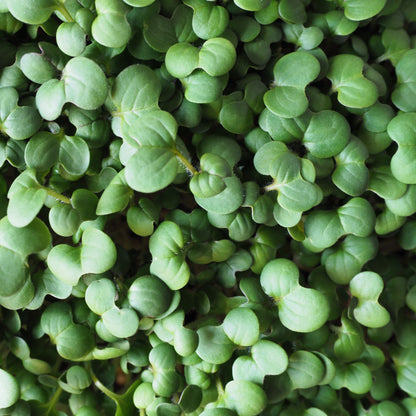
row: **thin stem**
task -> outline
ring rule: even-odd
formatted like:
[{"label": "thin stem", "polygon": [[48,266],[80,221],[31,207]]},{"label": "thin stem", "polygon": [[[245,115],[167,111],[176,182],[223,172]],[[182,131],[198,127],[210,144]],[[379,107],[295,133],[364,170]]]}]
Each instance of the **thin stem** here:
[{"label": "thin stem", "polygon": [[279,185],[275,182],[273,182],[273,183],[269,185],[264,187],[264,190],[265,192],[276,191],[279,189]]},{"label": "thin stem", "polygon": [[52,189],[47,187],[43,187],[47,192],[48,195],[66,204],[71,204],[71,200],[63,195],[57,192]]},{"label": "thin stem", "polygon": [[57,6],[56,10],[62,14],[67,21],[68,22],[74,22],[74,20],[67,9],[64,4],[60,4],[62,5]]},{"label": "thin stem", "polygon": [[217,377],[216,380],[216,386],[218,394],[219,397],[223,396],[225,393],[220,377]]},{"label": "thin stem", "polygon": [[197,173],[197,171],[192,164],[188,161],[184,155],[177,150],[175,148],[174,152],[180,161],[193,175]]},{"label": "thin stem", "polygon": [[101,383],[92,371],[92,368],[90,371],[91,377],[96,387],[101,391],[107,396],[117,403],[119,402],[120,396],[110,390]]},{"label": "thin stem", "polygon": [[57,402],[62,392],[63,391],[61,387],[58,387],[53,396],[51,400],[49,401],[48,406],[47,413],[45,414],[49,415],[50,411],[54,409]]}]

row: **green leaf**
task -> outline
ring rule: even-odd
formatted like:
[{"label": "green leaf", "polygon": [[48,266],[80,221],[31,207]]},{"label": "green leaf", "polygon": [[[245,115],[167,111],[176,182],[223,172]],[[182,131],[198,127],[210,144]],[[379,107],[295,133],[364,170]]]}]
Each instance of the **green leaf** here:
[{"label": "green leaf", "polygon": [[415,385],[414,380],[415,378],[416,360],[415,348],[408,349],[396,347],[393,351],[392,356],[394,364],[398,386],[404,391],[413,397],[415,393]]},{"label": "green leaf", "polygon": [[131,230],[136,234],[142,236],[150,236],[153,232],[154,228],[154,224],[158,221],[159,213],[153,203],[149,200],[145,198],[140,198],[138,206],[133,206],[128,209],[127,214],[127,222]]},{"label": "green leaf", "polygon": [[286,369],[288,365],[288,357],[284,349],[278,344],[269,340],[261,339],[253,345],[251,350],[252,356],[257,366],[260,368],[264,375],[278,375],[283,373]]},{"label": "green leaf", "polygon": [[150,269],[151,272],[162,280],[172,290],[176,290],[180,289],[186,285],[190,277],[190,271],[185,259],[185,255],[182,251],[184,244],[182,232],[176,224],[170,221],[164,221],[158,227],[149,240],[149,249],[153,257]]},{"label": "green leaf", "polygon": [[344,387],[356,394],[363,394],[367,393],[370,389],[372,385],[372,376],[370,371],[366,365],[360,362],[355,362],[355,363],[338,366],[340,365],[336,365],[336,374],[330,385],[332,388],[337,389]]},{"label": "green leaf", "polygon": [[250,346],[255,344],[259,336],[259,323],[257,317],[253,311],[247,308],[237,308],[230,311],[226,316],[223,323],[223,328],[225,333],[232,342],[240,346]]},{"label": "green leaf", "polygon": [[371,81],[364,77],[363,72],[364,63],[360,57],[354,55],[344,54],[340,54],[330,59],[329,63],[330,65],[327,77],[332,81],[332,89],[338,92],[338,101],[346,107],[359,108],[369,107],[375,103],[378,97],[378,91],[376,85]]},{"label": "green leaf", "polygon": [[86,39],[87,35],[77,22],[63,22],[58,28],[56,34],[56,41],[59,48],[66,54],[73,57],[81,55],[85,49],[86,45]]},{"label": "green leaf", "polygon": [[6,371],[0,368],[0,392],[2,393],[0,396],[0,409],[2,409],[10,407],[18,401],[20,396],[20,387],[18,382],[15,377]]},{"label": "green leaf", "polygon": [[50,209],[49,214],[49,221],[50,225],[54,232],[64,237],[69,237],[74,235],[81,223],[81,218],[79,214],[72,206],[65,204],[57,203]]},{"label": "green leaf", "polygon": [[334,156],[341,152],[348,142],[350,137],[350,127],[346,119],[341,114],[331,110],[326,110],[313,114],[311,120],[303,138],[303,143],[313,156],[320,158],[326,158]]},{"label": "green leaf", "polygon": [[24,262],[24,258],[20,254],[13,251],[6,247],[0,246],[1,272],[1,277],[0,281],[1,285],[0,296],[5,297],[16,294],[25,284],[28,279],[28,274]]},{"label": "green leaf", "polygon": [[109,48],[117,48],[126,46],[132,34],[130,26],[126,18],[126,15],[129,9],[121,0],[97,0],[95,3],[95,8],[98,15],[92,23],[91,29],[92,35],[97,42]]},{"label": "green leaf", "polygon": [[323,197],[322,191],[316,184],[305,181],[300,177],[285,184],[280,187],[277,201],[285,210],[298,212],[306,211],[319,204]]},{"label": "green leaf", "polygon": [[199,62],[198,66],[212,76],[220,76],[225,74],[231,70],[235,63],[236,59],[236,53],[234,47],[230,41],[224,38],[211,38],[204,43],[199,51]]},{"label": "green leaf", "polygon": [[363,265],[376,256],[378,247],[378,242],[373,236],[365,237],[359,237],[352,235],[348,235],[338,248],[332,247],[323,252],[322,261],[331,280],[339,284],[348,284],[354,276],[360,272]]},{"label": "green leaf", "polygon": [[125,170],[121,170],[111,181],[105,189],[98,202],[96,211],[97,215],[106,215],[117,212],[123,211],[127,206],[133,194],[132,189],[128,185],[125,179]]},{"label": "green leaf", "polygon": [[60,145],[59,140],[56,136],[48,132],[39,132],[29,139],[27,146],[25,148],[25,161],[28,167],[41,171],[47,171],[58,162],[59,154],[59,149]]},{"label": "green leaf", "polygon": [[[373,167],[370,171],[370,176],[368,185],[368,189],[385,199],[395,199],[399,198],[405,194],[407,187],[403,182],[398,180],[393,176],[392,171],[390,166],[380,166],[378,167]],[[396,166],[396,172],[401,178],[401,175]],[[401,165],[401,169],[403,169],[403,165]]]},{"label": "green leaf", "polygon": [[375,214],[371,205],[366,199],[356,197],[351,199],[345,204],[337,210],[338,216],[345,233],[350,233],[360,237],[367,237],[373,232],[375,224]]},{"label": "green leaf", "polygon": [[279,309],[279,318],[283,325],[292,331],[301,332],[311,332],[321,327],[327,320],[329,313],[329,305],[324,295],[316,290],[303,287],[299,285],[299,271],[296,265],[292,261],[285,259],[276,259],[269,262],[263,269],[260,276],[260,280],[262,287],[266,294],[273,297]]},{"label": "green leaf", "polygon": [[7,117],[3,123],[2,129],[7,135],[16,140],[20,140],[27,139],[38,131],[41,125],[42,120],[39,115],[38,110],[33,107],[29,106],[23,106],[21,107],[17,106]]},{"label": "green leaf", "polygon": [[19,0],[17,1],[7,0],[7,5],[8,9],[13,16],[20,21],[29,24],[41,24],[47,21],[52,13],[59,8],[59,3],[56,2],[56,0],[43,0],[40,2],[37,0]]},{"label": "green leaf", "polygon": [[236,176],[228,177],[223,179],[226,186],[224,190],[218,194],[212,197],[204,198],[199,197],[195,195],[195,200],[201,207],[210,212],[221,214],[229,214],[237,210],[241,205],[243,201],[243,191],[242,186],[240,181]]},{"label": "green leaf", "polygon": [[191,74],[199,65],[199,50],[194,46],[188,43],[182,42],[184,43],[176,43],[169,48],[166,53],[165,62],[166,68],[169,73],[173,76],[180,79],[184,78]]},{"label": "green leaf", "polygon": [[139,320],[136,313],[132,309],[128,308],[124,308],[120,309],[116,307],[114,307],[102,313],[102,319],[105,326],[111,334],[119,338],[127,338],[133,336],[137,332],[139,325]]},{"label": "green leaf", "polygon": [[56,277],[65,283],[74,286],[78,283],[79,278],[82,274],[82,268],[80,259],[81,253],[81,247],[72,247],[65,244],[61,244],[52,248],[48,255],[47,262],[49,268]]},{"label": "green leaf", "polygon": [[167,285],[161,280],[154,276],[149,275],[147,276],[142,276],[136,279],[129,288],[128,295],[129,304],[143,316],[157,317],[165,313],[168,309],[172,300],[172,294]]},{"label": "green leaf", "polygon": [[305,6],[302,0],[281,0],[278,5],[278,11],[280,16],[285,22],[295,24],[300,24],[305,22],[307,17],[306,16]]},{"label": "green leaf", "polygon": [[303,389],[310,388],[319,384],[325,374],[325,368],[321,360],[311,352],[307,351],[299,350],[290,355],[287,371],[294,388],[301,388]]},{"label": "green leaf", "polygon": [[204,361],[213,364],[222,364],[229,360],[234,350],[234,345],[225,334],[222,326],[216,326],[208,325],[198,329],[197,332],[199,340],[197,349],[196,350],[197,355]]},{"label": "green leaf", "polygon": [[289,118],[297,117],[304,113],[308,106],[308,101],[305,92],[306,86],[316,78],[320,71],[320,65],[318,60],[312,55],[308,53],[298,51],[286,55],[279,60],[276,64],[273,71],[275,80],[275,87],[264,95],[264,102],[267,108],[275,114],[282,117]]},{"label": "green leaf", "polygon": [[65,85],[62,81],[55,79],[50,79],[50,80],[42,84],[38,90],[36,94],[36,105],[41,116],[48,121],[52,121],[58,118],[66,101]]},{"label": "green leaf", "polygon": [[65,94],[66,100],[73,103],[82,109],[91,110],[98,108],[103,104],[107,97],[108,90],[106,77],[104,73],[97,63],[85,57],[78,57],[70,59],[65,67],[62,76],[62,80],[65,86]]},{"label": "green leaf", "polygon": [[343,227],[339,216],[336,212],[316,210],[310,213],[306,218],[304,225],[305,234],[307,238],[308,246],[312,251],[320,251],[325,248],[333,246],[336,242],[344,233]]},{"label": "green leaf", "polygon": [[369,178],[369,172],[364,162],[368,156],[368,152],[364,144],[358,139],[353,137],[341,152],[335,157],[336,167],[332,175],[332,181],[337,187],[347,194],[353,196],[358,196],[362,194],[367,187]]},{"label": "green leaf", "polygon": [[87,288],[85,295],[85,302],[90,309],[96,314],[100,315],[114,307],[116,294],[116,289],[114,285],[111,280],[107,279],[99,279],[92,282]]},{"label": "green leaf", "polygon": [[47,191],[40,186],[37,180],[34,170],[29,169],[25,171],[15,179],[8,192],[9,204],[7,208],[7,213],[10,223],[17,227],[24,227],[31,223],[38,214],[46,200],[47,195]]},{"label": "green leaf", "polygon": [[199,0],[188,0],[184,3],[193,8],[194,14],[192,20],[192,28],[197,36],[202,39],[210,39],[222,35],[228,24],[229,20],[228,10],[221,6],[216,5]]},{"label": "green leaf", "polygon": [[350,282],[350,290],[352,295],[358,298],[358,304],[353,313],[358,322],[367,327],[376,328],[384,327],[390,320],[390,316],[387,310],[377,302],[384,286],[382,278],[377,273],[371,272],[361,272],[355,276]]},{"label": "green leaf", "polygon": [[80,261],[81,259],[82,270],[83,274],[88,273],[102,273],[110,269],[115,263],[117,255],[115,245],[109,236],[100,230],[93,228],[87,228],[82,235],[82,243]]},{"label": "green leaf", "polygon": [[178,126],[176,121],[172,115],[166,111],[156,110],[147,112],[132,122],[129,136],[134,139],[135,142],[130,143],[137,148],[137,145],[142,146],[173,147],[175,143]]},{"label": "green leaf", "polygon": [[48,255],[47,262],[49,267],[55,276],[56,276],[65,283],[75,286],[82,274],[89,273],[102,273],[110,269],[114,264],[116,260],[116,249],[112,240],[103,232],[94,228],[87,228],[82,235],[82,245],[77,247],[72,247],[65,244],[58,245],[52,248]]},{"label": "green leaf", "polygon": [[70,175],[76,177],[82,176],[88,169],[90,162],[90,152],[88,146],[84,140],[77,136],[67,136],[65,135],[61,142],[59,150],[59,162],[63,169]]},{"label": "green leaf", "polygon": [[29,224],[24,227],[16,227],[12,225],[7,217],[3,217],[0,221],[0,246],[7,248],[21,255],[24,260],[29,255],[33,253],[38,253],[48,248],[51,243],[51,236],[48,228],[40,219],[36,218]]},{"label": "green leaf", "polygon": [[137,64],[129,66],[119,73],[116,78],[111,90],[111,98],[117,110],[115,115],[119,117],[125,118],[127,114],[132,113],[137,115],[145,111],[158,109],[158,101],[161,90],[160,82],[155,73],[148,67],[144,65]]},{"label": "green leaf", "polygon": [[171,148],[142,146],[137,151],[129,160],[126,167],[125,174],[127,183],[130,187],[139,192],[151,193],[162,189],[169,185],[175,178],[178,170],[178,161],[174,152]]},{"label": "green leaf", "polygon": [[300,332],[311,332],[321,327],[327,320],[329,313],[329,306],[325,297],[319,292],[313,289],[307,289],[302,287],[298,287],[280,300],[277,304],[279,311],[279,318],[284,326],[293,331]]},{"label": "green leaf", "polygon": [[179,399],[178,405],[179,405],[183,412],[188,413],[195,411],[200,405],[203,397],[202,390],[199,386],[189,384],[183,391]]},{"label": "green leaf", "polygon": [[225,402],[228,407],[235,410],[239,416],[254,416],[260,414],[265,408],[267,404],[267,397],[263,389],[256,384],[249,381],[241,380],[234,380],[227,383],[225,387]]},{"label": "green leaf", "polygon": [[175,44],[177,40],[174,26],[172,20],[164,16],[157,14],[153,14],[150,18],[146,19],[143,31],[144,39],[148,43],[150,47],[158,52],[166,52],[171,46]]},{"label": "green leaf", "polygon": [[341,318],[341,326],[335,328],[335,332],[337,335],[337,339],[334,344],[334,353],[339,360],[343,362],[350,362],[358,359],[364,351],[365,345],[363,337],[363,330],[357,322],[349,319],[348,319],[344,311]]},{"label": "green leaf", "polygon": [[410,50],[399,60],[396,66],[397,83],[391,97],[394,104],[397,107],[401,110],[407,112],[416,111],[414,100],[416,83],[416,79],[411,69],[414,65],[416,61],[416,55],[414,50]]},{"label": "green leaf", "polygon": [[221,78],[211,76],[201,69],[197,69],[186,77],[180,80],[185,88],[185,98],[189,101],[193,103],[205,104],[214,102],[220,98],[223,88]]},{"label": "green leaf", "polygon": [[350,0],[345,2],[345,7],[344,11],[347,18],[354,21],[359,21],[368,19],[376,15],[382,10],[385,5],[387,0],[372,0],[368,1],[364,4],[358,0]]}]

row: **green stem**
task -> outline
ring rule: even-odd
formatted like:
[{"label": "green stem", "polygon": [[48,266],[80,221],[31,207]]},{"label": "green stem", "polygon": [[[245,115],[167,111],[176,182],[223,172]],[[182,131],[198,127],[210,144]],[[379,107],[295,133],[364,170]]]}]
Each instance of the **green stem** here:
[{"label": "green stem", "polygon": [[92,368],[90,371],[91,377],[94,383],[94,385],[108,397],[110,398],[117,403],[120,399],[120,396],[110,390],[101,383],[92,371]]},{"label": "green stem", "polygon": [[62,4],[57,6],[56,9],[56,10],[62,14],[67,21],[68,22],[74,22],[74,20],[67,9],[63,3]]},{"label": "green stem", "polygon": [[218,394],[218,397],[220,397],[224,395],[225,393],[220,377],[217,377],[216,380],[216,386]]},{"label": "green stem", "polygon": [[47,413],[45,414],[49,415],[51,411],[55,409],[56,404],[62,392],[63,391],[61,387],[58,387],[54,394],[52,398],[49,402],[48,404]]},{"label": "green stem", "polygon": [[264,187],[264,191],[267,192],[274,191],[278,191],[279,189],[279,184],[278,184],[275,182],[273,182],[273,183],[269,185]]},{"label": "green stem", "polygon": [[66,204],[71,204],[71,200],[63,195],[57,192],[52,189],[47,187],[43,187],[47,192],[48,195]]},{"label": "green stem", "polygon": [[194,175],[194,174],[198,173],[197,171],[192,164],[188,161],[184,155],[177,150],[175,148],[174,152],[180,161],[185,167],[187,169]]}]

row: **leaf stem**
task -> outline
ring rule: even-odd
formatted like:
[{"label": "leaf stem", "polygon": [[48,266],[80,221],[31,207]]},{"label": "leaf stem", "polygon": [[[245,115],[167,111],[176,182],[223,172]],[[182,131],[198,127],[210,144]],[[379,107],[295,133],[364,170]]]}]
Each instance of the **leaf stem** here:
[{"label": "leaf stem", "polygon": [[92,370],[91,368],[90,370],[90,374],[95,386],[107,396],[117,403],[120,399],[120,396],[110,390],[100,382],[100,381],[95,375]]},{"label": "leaf stem", "polygon": [[268,185],[263,188],[265,192],[276,191],[280,190],[279,189],[279,184],[278,184],[275,182],[271,183],[273,184]]},{"label": "leaf stem", "polygon": [[188,170],[194,175],[198,172],[197,171],[191,163],[187,160],[185,156],[176,149],[173,150],[175,154],[180,161],[185,167]]},{"label": "leaf stem", "polygon": [[67,9],[63,3],[62,4],[57,6],[56,10],[62,14],[67,21],[68,22],[74,22],[74,20]]},{"label": "leaf stem", "polygon": [[62,392],[63,391],[61,387],[58,387],[53,396],[51,400],[49,401],[46,415],[49,415],[52,410],[54,410],[56,404]]},{"label": "leaf stem", "polygon": [[46,187],[41,187],[46,190],[48,195],[66,204],[71,204],[71,200],[63,195],[57,192],[50,188]]},{"label": "leaf stem", "polygon": [[220,377],[217,377],[216,380],[216,386],[218,394],[219,397],[223,396],[225,393]]}]

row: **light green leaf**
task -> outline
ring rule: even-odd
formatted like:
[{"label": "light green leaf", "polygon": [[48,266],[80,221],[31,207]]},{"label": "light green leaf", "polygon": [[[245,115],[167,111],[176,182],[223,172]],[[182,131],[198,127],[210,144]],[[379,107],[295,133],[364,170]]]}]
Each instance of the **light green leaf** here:
[{"label": "light green leaf", "polygon": [[128,161],[125,171],[126,182],[130,187],[139,192],[150,193],[160,190],[166,187],[175,179],[178,168],[178,161],[175,154],[172,149],[164,147],[158,147],[142,146],[137,151]]},{"label": "light green leaf", "polygon": [[115,263],[117,255],[115,245],[109,236],[100,230],[93,228],[87,228],[82,235],[82,242],[80,259],[83,274],[88,273],[102,273],[110,269]]},{"label": "light green leaf", "polygon": [[378,91],[376,85],[371,81],[364,77],[363,72],[364,63],[360,57],[348,54],[340,54],[330,59],[329,63],[330,65],[327,77],[332,81],[332,89],[338,92],[338,101],[346,107],[359,108],[369,107],[375,103],[378,97]]},{"label": "light green leaf", "polygon": [[259,336],[259,322],[255,313],[250,308],[237,308],[230,311],[226,316],[223,323],[223,328],[225,333],[232,342],[241,346],[250,346],[255,344]]},{"label": "light green leaf", "polygon": [[198,66],[212,76],[220,76],[225,74],[231,70],[236,60],[236,52],[231,42],[224,38],[209,38],[202,46],[199,52],[199,62]]},{"label": "light green leaf", "polygon": [[349,140],[351,130],[347,121],[340,113],[330,110],[325,110],[320,112],[313,114],[309,125],[303,137],[303,143],[313,156],[320,158],[326,158],[334,156],[341,152]]},{"label": "light green leaf", "polygon": [[265,408],[267,404],[267,397],[263,389],[253,382],[242,380],[234,380],[227,383],[225,387],[225,402],[229,408],[234,409],[239,416],[254,416],[260,414]]},{"label": "light green leaf", "polygon": [[9,373],[2,369],[0,369],[0,409],[4,409],[10,407],[18,401],[20,396],[20,386],[16,378]]},{"label": "light green leaf", "polygon": [[368,19],[376,15],[382,10],[385,5],[387,0],[368,0],[365,4],[357,0],[349,0],[345,2],[345,7],[344,11],[347,18],[353,21],[359,21]]},{"label": "light green leaf", "polygon": [[390,320],[390,316],[387,310],[377,302],[384,286],[382,278],[377,273],[371,272],[361,272],[355,276],[350,282],[350,290],[352,295],[358,298],[358,304],[353,313],[358,322],[367,327],[376,328],[384,327]]},{"label": "light green leaf", "polygon": [[211,325],[202,327],[197,330],[199,341],[196,351],[197,355],[204,361],[213,364],[222,364],[229,360],[234,350],[234,345],[225,334],[222,326],[214,326]]},{"label": "light green leaf", "polygon": [[98,108],[102,105],[107,97],[108,90],[106,77],[104,73],[97,63],[85,57],[78,57],[70,59],[65,67],[62,76],[62,80],[65,86],[65,94],[66,100],[73,103],[82,109],[91,110]]},{"label": "light green leaf", "polygon": [[269,340],[265,339],[261,339],[253,345],[251,350],[252,356],[257,365],[265,375],[278,375],[284,372],[288,365],[288,357],[284,349],[278,344]]},{"label": "light green leaf", "polygon": [[275,114],[282,117],[289,118],[297,117],[304,113],[308,106],[308,101],[305,94],[305,87],[316,78],[320,71],[320,65],[318,60],[312,55],[306,52],[297,51],[283,56],[276,64],[273,71],[275,80],[276,87],[269,91],[264,96],[264,102],[267,108]]}]

